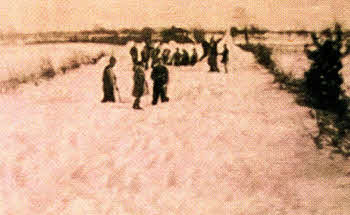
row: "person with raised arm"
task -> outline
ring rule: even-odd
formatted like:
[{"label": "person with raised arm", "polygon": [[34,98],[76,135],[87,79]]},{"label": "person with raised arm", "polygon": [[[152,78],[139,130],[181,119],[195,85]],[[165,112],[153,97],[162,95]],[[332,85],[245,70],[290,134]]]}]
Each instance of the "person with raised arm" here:
[{"label": "person with raised arm", "polygon": [[206,57],[208,56],[210,48],[210,45],[208,41],[207,43],[207,41],[203,39],[201,42],[202,47],[203,51],[203,55],[200,57],[199,61],[201,61]]},{"label": "person with raised arm", "polygon": [[224,38],[217,39],[219,40],[214,40],[214,37],[212,37],[210,43],[209,55],[208,60],[208,64],[210,67],[210,72],[219,72],[219,70],[217,64],[217,58],[218,54],[217,47],[218,43]]}]

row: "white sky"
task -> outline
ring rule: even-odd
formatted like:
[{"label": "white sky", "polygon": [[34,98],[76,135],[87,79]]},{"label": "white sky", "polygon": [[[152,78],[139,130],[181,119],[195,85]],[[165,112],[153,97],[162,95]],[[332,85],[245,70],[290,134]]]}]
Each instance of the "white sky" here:
[{"label": "white sky", "polygon": [[255,24],[272,29],[285,29],[296,28],[319,29],[329,26],[335,19],[349,28],[350,26],[350,0],[344,0],[223,0],[103,0],[0,0],[0,30],[5,31],[14,28],[18,31],[26,32],[56,30],[73,30],[90,29],[97,24],[102,26],[115,28],[130,27],[141,28],[145,26],[157,27],[173,25],[187,27],[199,27],[215,29],[226,28],[235,25]]}]

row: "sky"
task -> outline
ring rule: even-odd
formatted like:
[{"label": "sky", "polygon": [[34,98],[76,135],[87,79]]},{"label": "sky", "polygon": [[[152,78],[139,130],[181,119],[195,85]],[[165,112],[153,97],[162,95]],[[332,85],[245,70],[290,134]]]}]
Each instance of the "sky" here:
[{"label": "sky", "polygon": [[118,29],[125,27],[141,28],[146,26],[153,27],[167,27],[173,25],[183,27],[199,27],[209,29],[227,29],[232,26],[243,26],[253,24],[273,30],[294,29],[306,29],[319,30],[330,26],[334,21],[338,21],[346,27],[350,27],[350,4],[350,0],[224,0],[15,0],[0,0],[0,31],[32,32],[58,30],[76,30],[91,29],[96,26]]}]

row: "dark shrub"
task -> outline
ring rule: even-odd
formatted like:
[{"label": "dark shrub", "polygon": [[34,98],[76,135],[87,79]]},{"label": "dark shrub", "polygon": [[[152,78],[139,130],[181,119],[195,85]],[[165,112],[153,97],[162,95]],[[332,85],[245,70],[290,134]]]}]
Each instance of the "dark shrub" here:
[{"label": "dark shrub", "polygon": [[155,32],[155,30],[149,27],[144,27],[141,31],[141,35],[142,41],[150,41],[152,40],[152,36]]},{"label": "dark shrub", "polygon": [[194,42],[188,37],[189,31],[186,30],[181,28],[178,28],[174,26],[170,27],[172,28],[165,29],[160,32],[162,38],[162,42],[169,43],[167,42],[174,41],[178,43],[189,43]]},{"label": "dark shrub", "polygon": [[52,63],[51,59],[47,58],[43,58],[41,62],[40,68],[41,70],[41,74],[40,72],[41,77],[51,79],[49,78],[53,78],[56,74],[56,73],[52,64]]},{"label": "dark shrub", "polygon": [[259,44],[255,47],[256,51],[256,58],[258,63],[262,65],[266,68],[273,68],[274,64],[274,63],[271,58],[272,53],[272,49],[267,47],[260,44]]},{"label": "dark shrub", "polygon": [[204,39],[205,41],[205,31],[202,29],[194,29],[193,32],[194,38],[197,43],[201,43]]},{"label": "dark shrub", "polygon": [[[310,103],[316,107],[331,110],[336,110],[340,100],[344,93],[341,87],[343,80],[342,74],[340,72],[343,66],[341,60],[344,55],[341,51],[343,44],[343,39],[342,35],[343,33],[339,25],[336,25],[334,33],[328,29],[324,30],[321,35],[324,35],[325,42],[323,42],[317,37],[316,33],[311,33],[313,44],[316,48],[315,50],[311,50],[305,47],[305,52],[307,56],[312,62],[309,70],[304,73],[306,88],[307,98]],[[335,34],[336,38],[333,38],[333,34]]]},{"label": "dark shrub", "polygon": [[231,37],[233,38],[237,36],[241,33],[237,27],[231,27],[230,32]]}]

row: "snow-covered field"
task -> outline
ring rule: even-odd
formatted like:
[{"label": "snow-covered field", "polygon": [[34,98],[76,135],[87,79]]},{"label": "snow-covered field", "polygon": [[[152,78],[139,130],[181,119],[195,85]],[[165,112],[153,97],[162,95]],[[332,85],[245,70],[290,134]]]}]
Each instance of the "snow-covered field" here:
[{"label": "snow-covered field", "polygon": [[298,52],[291,52],[285,53],[273,50],[272,59],[275,61],[279,68],[280,68],[286,73],[292,73],[295,77],[299,78],[303,78],[304,76],[304,72],[308,70],[310,66],[311,63],[306,56],[302,51]]},{"label": "snow-covered field", "polygon": [[[307,108],[296,105],[292,96],[272,84],[273,77],[257,64],[251,54],[242,51],[229,43],[230,55],[229,74],[208,72],[207,62],[202,62],[193,67],[170,67],[170,81],[168,91],[170,102],[151,107],[151,95],[143,96],[141,105],[145,111],[132,110],[132,67],[129,52],[131,44],[124,48],[115,47],[113,52],[117,59],[116,73],[123,103],[102,104],[102,72],[109,59],[105,58],[95,65],[85,66],[76,71],[37,86],[23,85],[13,94],[0,95],[0,137],[0,214],[48,214],[79,215],[160,214],[225,214],[229,215],[240,214],[350,214],[350,162],[336,155],[331,159],[326,151],[317,151],[310,135],[317,134],[317,127]],[[146,75],[151,88],[150,70]],[[190,51],[192,46],[185,45]]]},{"label": "snow-covered field", "polygon": [[[261,43],[265,44],[269,46],[276,46],[276,47],[282,44],[285,46],[290,46],[288,47],[297,46],[302,46],[306,43],[312,43],[311,37],[309,36],[299,36],[295,34],[281,34],[271,33],[267,33],[264,35],[260,36],[258,35],[254,36],[250,35],[249,38],[249,42],[254,43]],[[234,38],[234,43],[245,43],[245,36],[243,35],[239,35]]]},{"label": "snow-covered field", "polygon": [[15,77],[20,78],[25,75],[34,74],[41,72],[40,67],[44,60],[50,59],[54,68],[55,69],[59,69],[61,66],[69,64],[68,60],[73,59],[82,60],[83,56],[95,57],[102,51],[108,52],[111,46],[107,45],[99,45],[79,43],[66,43],[60,44],[58,43],[56,44],[28,45],[0,45],[1,52],[0,57],[0,81]]}]

